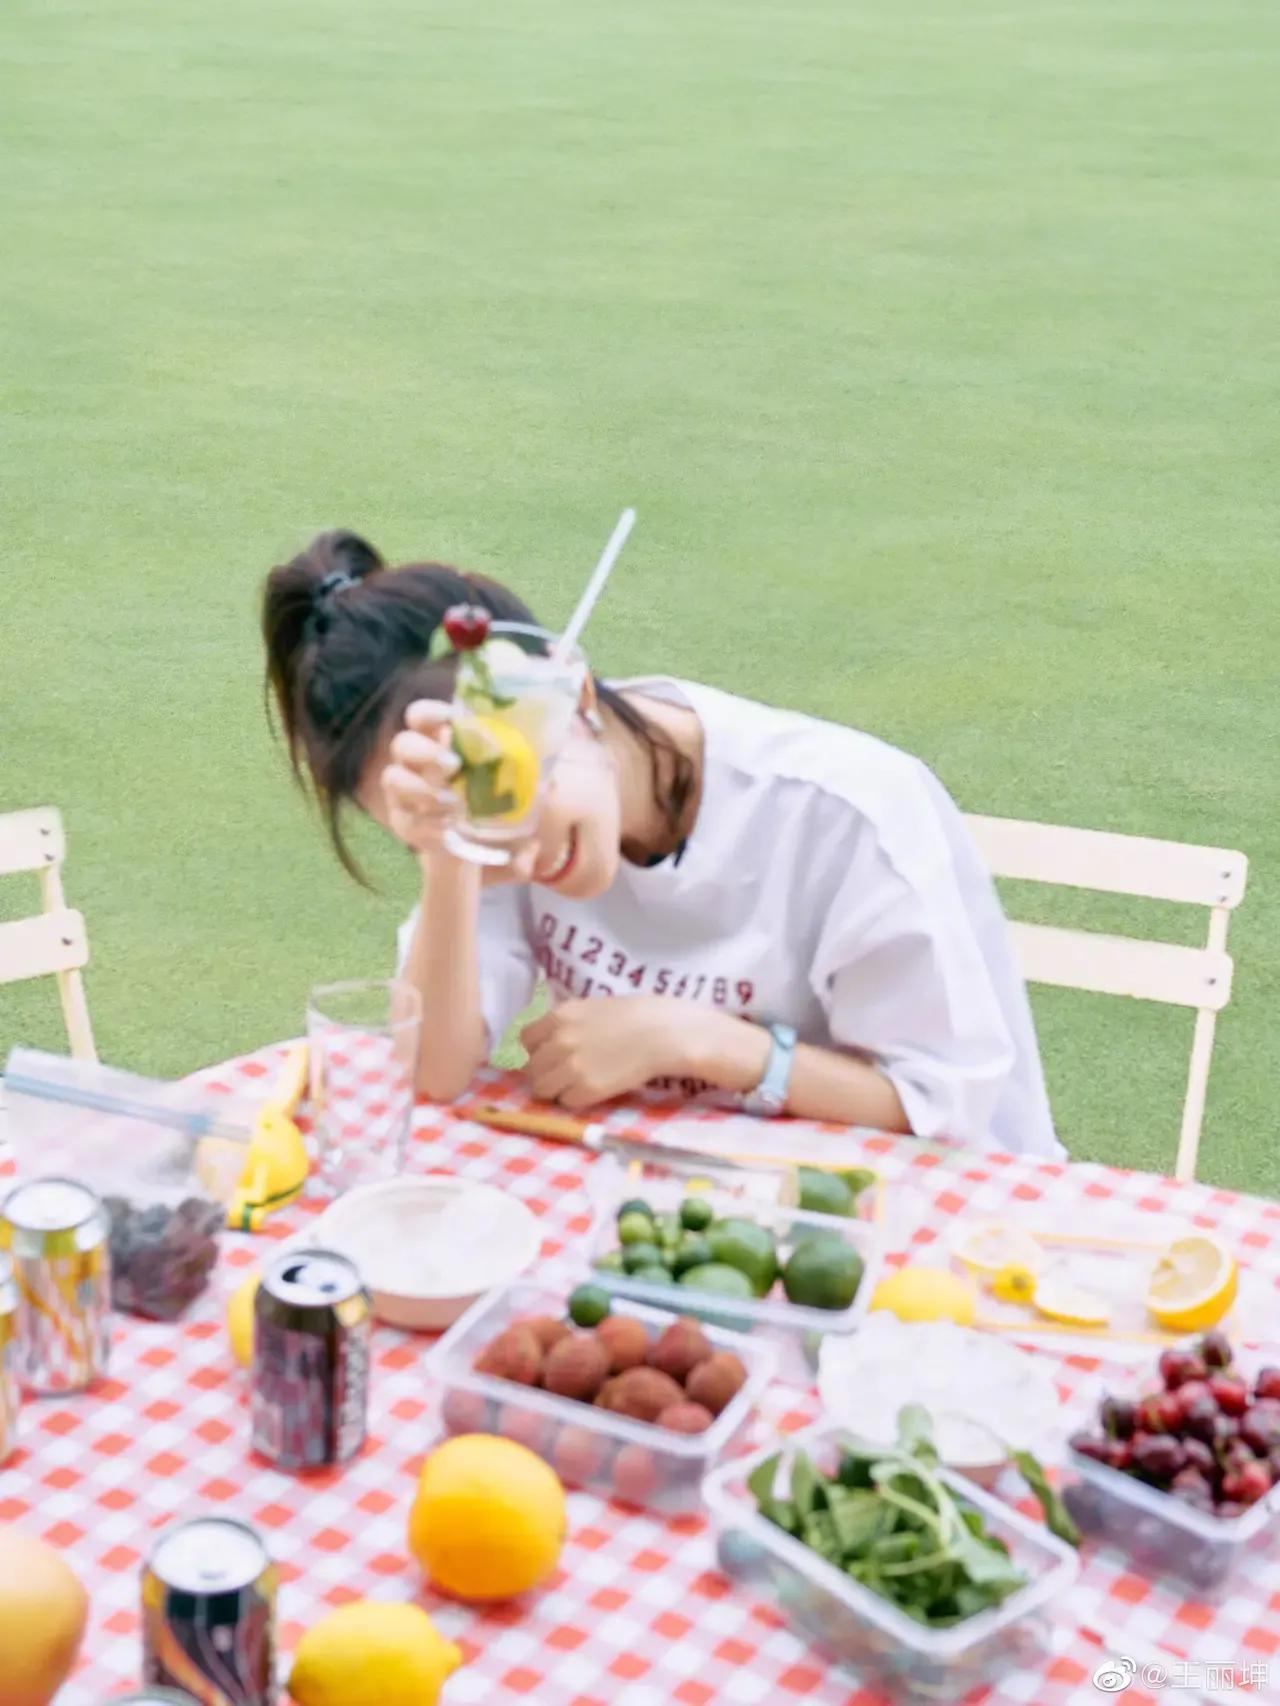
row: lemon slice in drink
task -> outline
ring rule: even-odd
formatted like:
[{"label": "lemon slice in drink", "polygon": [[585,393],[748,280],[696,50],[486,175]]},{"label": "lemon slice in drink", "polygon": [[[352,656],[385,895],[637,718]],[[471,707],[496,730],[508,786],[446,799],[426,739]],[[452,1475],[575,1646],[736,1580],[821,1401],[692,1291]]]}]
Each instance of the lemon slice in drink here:
[{"label": "lemon slice in drink", "polygon": [[1164,1330],[1180,1333],[1201,1331],[1213,1327],[1227,1314],[1237,1296],[1238,1270],[1235,1258],[1220,1240],[1206,1233],[1196,1233],[1174,1240],[1159,1257],[1152,1272],[1146,1298],[1147,1309]]},{"label": "lemon slice in drink", "polygon": [[537,795],[540,767],[538,753],[525,734],[497,716],[471,716],[454,724],[452,746],[463,764],[454,785],[463,796],[470,817],[495,822],[517,822],[529,812]]},{"label": "lemon slice in drink", "polygon": [[1040,1245],[1030,1233],[1002,1222],[992,1222],[976,1226],[961,1235],[952,1249],[955,1258],[972,1273],[987,1279],[993,1279],[1013,1266],[1036,1273],[1044,1264],[1044,1253]]},{"label": "lemon slice in drink", "polygon": [[1050,1320],[1081,1328],[1099,1328],[1109,1325],[1111,1317],[1110,1307],[1106,1300],[1078,1284],[1067,1275],[1051,1273],[1038,1277],[1032,1301],[1037,1312]]}]

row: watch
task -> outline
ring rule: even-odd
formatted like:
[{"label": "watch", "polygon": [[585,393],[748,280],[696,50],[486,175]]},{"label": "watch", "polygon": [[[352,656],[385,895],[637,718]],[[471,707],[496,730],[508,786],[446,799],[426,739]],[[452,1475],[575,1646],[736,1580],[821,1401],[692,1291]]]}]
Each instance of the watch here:
[{"label": "watch", "polygon": [[743,1110],[754,1115],[774,1117],[784,1113],[797,1043],[797,1032],[794,1026],[781,1023],[772,1023],[767,1026],[772,1042],[764,1074],[756,1088],[745,1095],[742,1102]]}]

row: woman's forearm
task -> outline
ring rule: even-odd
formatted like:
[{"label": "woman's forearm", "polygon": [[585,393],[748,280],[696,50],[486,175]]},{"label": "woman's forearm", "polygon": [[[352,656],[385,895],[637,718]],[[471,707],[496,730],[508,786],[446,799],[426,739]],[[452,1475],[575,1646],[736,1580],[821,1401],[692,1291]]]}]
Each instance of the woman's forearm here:
[{"label": "woman's forearm", "polygon": [[[911,1129],[897,1091],[882,1071],[850,1054],[808,1045],[797,1046],[787,1097],[787,1111],[797,1117],[867,1127],[906,1135]],[[688,1068],[719,1088],[747,1094],[758,1086],[766,1068],[772,1043],[768,1030],[750,1021],[722,1013],[706,1012],[706,1024],[697,1026],[692,1045],[696,1056]]]},{"label": "woman's forearm", "polygon": [[464,1091],[487,1053],[487,1037],[481,1009],[478,966],[477,925],[481,886],[481,868],[445,853],[420,856],[422,889],[419,914],[401,976],[418,990],[423,1005],[417,1088],[432,1100],[451,1101]]}]

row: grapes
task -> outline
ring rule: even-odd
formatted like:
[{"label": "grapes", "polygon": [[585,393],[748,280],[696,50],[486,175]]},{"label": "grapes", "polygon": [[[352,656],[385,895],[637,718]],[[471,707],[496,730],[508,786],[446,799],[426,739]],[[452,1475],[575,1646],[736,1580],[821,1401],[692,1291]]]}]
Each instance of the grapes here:
[{"label": "grapes", "polygon": [[1101,1405],[1100,1418],[1104,1428],[1109,1435],[1118,1440],[1127,1440],[1132,1437],[1135,1426],[1135,1406],[1131,1401],[1107,1396]]},{"label": "grapes", "polygon": [[1167,1389],[1172,1391],[1193,1380],[1202,1379],[1205,1372],[1205,1364],[1193,1353],[1182,1349],[1170,1348],[1162,1353],[1159,1362],[1160,1373]]},{"label": "grapes", "polygon": [[219,1206],[201,1197],[188,1197],[173,1208],[160,1203],[143,1207],[116,1196],[105,1199],[111,1222],[110,1243],[113,1307],[154,1320],[171,1321],[182,1315],[206,1287],[218,1255],[216,1235],[222,1224],[223,1212]]},{"label": "grapes", "polygon": [[1209,1369],[1224,1369],[1230,1366],[1233,1359],[1233,1352],[1229,1341],[1222,1332],[1215,1330],[1203,1336],[1197,1348],[1201,1360]]}]

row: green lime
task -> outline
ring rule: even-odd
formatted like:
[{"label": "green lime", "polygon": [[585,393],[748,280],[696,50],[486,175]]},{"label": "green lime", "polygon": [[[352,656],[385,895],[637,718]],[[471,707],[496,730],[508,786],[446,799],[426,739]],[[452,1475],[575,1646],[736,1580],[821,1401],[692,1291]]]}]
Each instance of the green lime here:
[{"label": "green lime", "polygon": [[613,1250],[607,1252],[595,1259],[593,1264],[594,1268],[600,1271],[619,1273],[624,1271],[622,1250]]},{"label": "green lime", "polygon": [[650,1220],[654,1218],[653,1210],[645,1199],[629,1199],[618,1205],[615,1218],[620,1222],[623,1217],[629,1214],[642,1214]]},{"label": "green lime", "polygon": [[636,1208],[618,1218],[618,1234],[620,1242],[624,1245],[633,1245],[639,1243],[656,1243],[656,1234],[654,1222],[647,1212],[643,1213]]},{"label": "green lime", "polygon": [[754,1299],[755,1293],[750,1281],[738,1268],[715,1261],[686,1269],[679,1277],[679,1284],[692,1290],[711,1292],[720,1296],[742,1300]]},{"label": "green lime", "polygon": [[804,1240],[792,1252],[783,1270],[783,1284],[787,1297],[792,1303],[821,1309],[843,1310],[853,1302],[863,1275],[864,1265],[862,1258],[851,1246],[826,1237]]},{"label": "green lime", "polygon": [[705,1231],[714,1217],[712,1208],[705,1198],[690,1195],[683,1199],[679,1213],[679,1217],[684,1227],[695,1232]]},{"label": "green lime", "polygon": [[597,1285],[587,1283],[579,1286],[570,1294],[567,1306],[569,1317],[575,1325],[584,1328],[594,1328],[610,1314],[611,1304],[609,1293]]},{"label": "green lime", "polygon": [[797,1169],[798,1200],[797,1205],[802,1211],[847,1217],[853,1212],[854,1202],[853,1193],[844,1179],[834,1173],[802,1166]]},{"label": "green lime", "polygon": [[673,1270],[678,1277],[690,1268],[712,1264],[716,1258],[707,1239],[699,1233],[686,1233],[676,1252],[673,1264]]},{"label": "green lime", "polygon": [[880,1177],[875,1171],[867,1168],[841,1169],[839,1176],[848,1186],[855,1199],[865,1190],[877,1184]]},{"label": "green lime", "polygon": [[666,1267],[656,1264],[643,1267],[632,1272],[630,1277],[635,1280],[650,1284],[668,1286],[673,1284],[672,1275]]},{"label": "green lime", "polygon": [[662,1264],[661,1253],[657,1246],[651,1242],[638,1242],[629,1244],[623,1249],[623,1267],[627,1273],[632,1274],[642,1267]]},{"label": "green lime", "polygon": [[747,1277],[756,1296],[764,1297],[773,1285],[778,1275],[778,1260],[773,1238],[768,1230],[752,1221],[740,1218],[729,1218],[712,1224],[706,1234],[715,1261],[737,1269]]},{"label": "green lime", "polygon": [[657,1241],[662,1245],[674,1246],[678,1244],[681,1233],[681,1226],[678,1214],[674,1212],[664,1212],[655,1216],[655,1226],[657,1234]]}]

